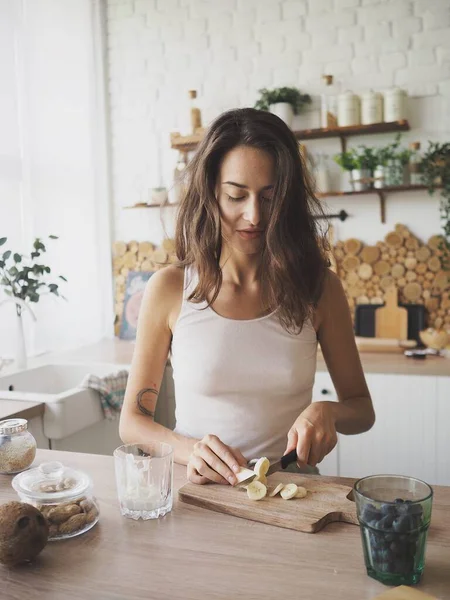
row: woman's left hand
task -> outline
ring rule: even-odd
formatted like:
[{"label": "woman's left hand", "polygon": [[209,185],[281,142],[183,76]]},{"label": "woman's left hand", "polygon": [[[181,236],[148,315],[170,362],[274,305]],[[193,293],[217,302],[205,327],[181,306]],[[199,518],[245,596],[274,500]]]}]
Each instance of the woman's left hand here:
[{"label": "woman's left hand", "polygon": [[298,459],[297,462],[299,466],[309,465],[314,467],[322,461],[325,456],[333,450],[337,443],[336,420],[334,412],[333,402],[313,402],[301,413],[292,426],[288,433],[288,440],[285,455],[296,447]]}]

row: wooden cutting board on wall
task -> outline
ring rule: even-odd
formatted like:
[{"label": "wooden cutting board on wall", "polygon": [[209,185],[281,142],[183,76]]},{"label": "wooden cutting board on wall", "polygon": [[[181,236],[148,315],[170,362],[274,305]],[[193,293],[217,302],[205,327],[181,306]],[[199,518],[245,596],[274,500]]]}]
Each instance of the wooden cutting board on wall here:
[{"label": "wooden cutting board on wall", "polygon": [[396,286],[392,286],[385,292],[385,306],[376,309],[375,314],[375,336],[379,338],[391,338],[401,340],[406,340],[408,333],[408,313],[406,308],[398,307],[398,294]]},{"label": "wooden cutting board on wall", "polygon": [[259,501],[253,501],[248,498],[245,489],[216,484],[206,485],[197,485],[189,483],[180,488],[179,495],[180,500],[186,503],[234,516],[276,526],[309,533],[317,533],[330,522],[343,522],[358,525],[355,503],[346,497],[352,492],[350,487],[332,483],[325,477],[285,473],[276,473],[268,478],[268,485],[273,488],[278,483],[295,483],[304,487],[308,490],[307,496],[302,499],[283,500],[279,495],[272,498],[267,496]]}]

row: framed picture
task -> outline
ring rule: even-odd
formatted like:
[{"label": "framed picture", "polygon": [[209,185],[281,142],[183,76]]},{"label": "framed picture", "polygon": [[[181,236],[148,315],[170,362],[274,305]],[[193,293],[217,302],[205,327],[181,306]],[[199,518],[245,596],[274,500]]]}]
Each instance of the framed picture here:
[{"label": "framed picture", "polygon": [[144,272],[134,271],[130,271],[127,276],[123,311],[119,336],[120,339],[133,340],[136,338],[136,331],[139,313],[140,308],[145,288],[148,281],[154,272],[142,271]]}]

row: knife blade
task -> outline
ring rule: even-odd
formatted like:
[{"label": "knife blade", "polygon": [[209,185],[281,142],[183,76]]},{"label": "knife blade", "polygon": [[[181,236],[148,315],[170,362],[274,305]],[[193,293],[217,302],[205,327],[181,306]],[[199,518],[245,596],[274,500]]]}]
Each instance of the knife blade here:
[{"label": "knife blade", "polygon": [[[290,452],[282,457],[277,461],[271,464],[267,472],[266,477],[277,471],[283,470],[290,464],[297,460],[296,448]],[[240,487],[245,486],[252,482],[255,478],[257,474],[253,474],[244,480],[236,484],[236,487]]]},{"label": "knife blade", "polygon": [[266,477],[278,471],[284,470],[289,465],[294,462],[296,462],[297,458],[296,449],[292,450],[292,451],[285,455],[279,460],[271,464],[267,472]]}]

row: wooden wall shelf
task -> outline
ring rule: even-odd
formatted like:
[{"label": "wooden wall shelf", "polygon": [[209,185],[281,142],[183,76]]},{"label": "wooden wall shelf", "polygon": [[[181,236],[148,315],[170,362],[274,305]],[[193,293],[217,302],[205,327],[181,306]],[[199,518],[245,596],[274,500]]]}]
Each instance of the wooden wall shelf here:
[{"label": "wooden wall shelf", "polygon": [[[316,139],[335,138],[340,138],[342,149],[344,152],[346,148],[346,139],[352,136],[369,135],[405,131],[410,129],[409,123],[406,119],[399,121],[382,123],[335,128],[298,130],[293,132],[296,137],[299,141]],[[197,134],[189,136],[182,136],[176,133],[171,133],[171,147],[182,152],[194,151],[204,134]]]},{"label": "wooden wall shelf", "polygon": [[385,224],[385,202],[387,194],[409,191],[420,191],[429,189],[424,185],[403,185],[401,186],[393,186],[381,188],[374,188],[364,191],[333,191],[316,194],[320,198],[335,197],[354,196],[371,194],[375,194],[379,196],[380,204],[380,210],[381,222]]},{"label": "wooden wall shelf", "polygon": [[178,206],[178,203],[173,203],[165,202],[167,203],[151,204],[139,204],[131,206],[126,206],[122,208],[126,210],[131,209],[143,209],[167,207],[174,207]]}]

